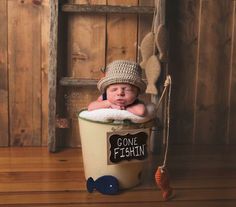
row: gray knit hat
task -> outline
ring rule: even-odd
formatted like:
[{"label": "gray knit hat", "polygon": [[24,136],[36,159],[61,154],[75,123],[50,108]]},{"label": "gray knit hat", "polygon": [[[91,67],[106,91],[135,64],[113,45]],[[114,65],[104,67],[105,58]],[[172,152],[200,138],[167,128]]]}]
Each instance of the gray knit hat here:
[{"label": "gray knit hat", "polygon": [[140,66],[136,63],[131,61],[123,60],[116,60],[106,66],[105,71],[105,77],[102,78],[97,84],[97,86],[100,92],[103,93],[109,85],[117,83],[127,83],[135,86],[139,88],[140,92],[141,93],[145,92],[146,88],[146,83],[143,81],[141,76],[142,72]]}]

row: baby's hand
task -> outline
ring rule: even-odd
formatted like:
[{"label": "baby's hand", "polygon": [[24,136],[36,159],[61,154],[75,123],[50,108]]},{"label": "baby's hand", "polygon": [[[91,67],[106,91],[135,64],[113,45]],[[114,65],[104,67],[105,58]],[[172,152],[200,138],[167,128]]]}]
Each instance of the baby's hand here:
[{"label": "baby's hand", "polygon": [[125,110],[125,106],[120,106],[112,104],[111,105],[110,107],[113,109]]}]

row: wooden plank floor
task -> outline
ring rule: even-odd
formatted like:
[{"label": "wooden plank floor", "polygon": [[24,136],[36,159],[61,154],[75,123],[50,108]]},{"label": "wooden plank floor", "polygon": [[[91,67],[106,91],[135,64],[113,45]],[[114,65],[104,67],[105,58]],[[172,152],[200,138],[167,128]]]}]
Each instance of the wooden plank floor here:
[{"label": "wooden plank floor", "polygon": [[171,146],[169,156],[168,168],[170,172],[172,185],[175,190],[175,196],[171,201],[165,202],[162,199],[160,190],[155,185],[154,179],[153,175],[161,159],[161,155],[154,155],[147,165],[147,171],[143,184],[130,190],[123,191],[118,195],[113,196],[103,195],[97,192],[89,193],[86,190],[82,164],[81,149],[66,149],[58,153],[53,154],[48,152],[47,148],[0,148],[0,206],[34,206],[51,207],[55,206],[64,207],[73,207],[77,206],[88,207],[152,207],[156,206],[165,207],[181,207],[198,206],[215,207],[222,206],[227,207],[236,206],[236,146]]}]

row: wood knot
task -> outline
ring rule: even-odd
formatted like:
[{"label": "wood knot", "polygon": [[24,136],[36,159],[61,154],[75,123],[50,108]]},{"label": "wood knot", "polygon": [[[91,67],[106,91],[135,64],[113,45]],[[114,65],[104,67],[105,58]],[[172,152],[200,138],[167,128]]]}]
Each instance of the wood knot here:
[{"label": "wood knot", "polygon": [[32,0],[32,3],[36,5],[41,5],[42,4],[42,0]]}]

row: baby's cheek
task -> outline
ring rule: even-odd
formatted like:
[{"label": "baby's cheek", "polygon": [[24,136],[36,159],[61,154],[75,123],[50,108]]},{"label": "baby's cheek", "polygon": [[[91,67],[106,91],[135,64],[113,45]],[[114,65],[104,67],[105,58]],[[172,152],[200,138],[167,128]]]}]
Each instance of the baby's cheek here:
[{"label": "baby's cheek", "polygon": [[136,100],[136,96],[131,96],[127,98],[129,102],[134,102]]}]

